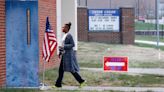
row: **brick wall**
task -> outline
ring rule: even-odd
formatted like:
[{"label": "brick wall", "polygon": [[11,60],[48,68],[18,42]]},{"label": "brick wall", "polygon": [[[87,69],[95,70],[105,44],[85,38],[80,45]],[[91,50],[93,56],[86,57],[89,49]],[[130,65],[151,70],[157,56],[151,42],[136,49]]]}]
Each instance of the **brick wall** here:
[{"label": "brick wall", "polygon": [[135,28],[134,21],[135,16],[134,13],[134,9],[132,8],[123,8],[119,9],[121,10],[121,27],[122,35],[121,40],[122,38],[122,44],[134,44],[135,34],[134,29],[135,31],[134,26]]},{"label": "brick wall", "polygon": [[78,11],[77,15],[78,21],[77,19],[78,25],[77,23],[78,31],[78,40],[81,41],[88,41],[88,25],[87,27],[88,23],[88,19],[87,15],[88,17],[87,12],[87,8],[85,7],[78,7],[77,13]]},{"label": "brick wall", "polygon": [[121,15],[123,15],[119,18],[121,18],[120,25],[121,25],[120,29],[120,32],[88,32],[88,21],[87,8],[85,7],[78,7],[78,40],[81,41],[99,42],[108,43],[119,44],[123,43],[121,44],[134,44],[134,9],[130,8],[123,8],[119,9],[121,10]]},{"label": "brick wall", "polygon": [[[49,16],[49,18],[51,25],[55,32],[56,34],[56,0],[38,0],[39,19],[38,23],[39,21],[39,46],[40,50],[39,52],[40,62],[39,60],[40,69],[40,71],[43,65],[42,56],[42,45],[44,33],[45,29],[46,17]],[[6,39],[5,34],[5,0],[0,0],[0,87],[5,86],[6,82],[5,84],[6,78],[6,47],[5,43]],[[47,69],[48,68],[52,68],[56,66],[59,62],[58,63],[56,52],[52,57],[49,63],[46,64]]]},{"label": "brick wall", "polygon": [[[46,22],[46,18],[48,15],[50,23],[52,27],[55,32],[56,35],[56,0],[38,0],[38,8],[39,14],[38,12],[39,16],[39,44],[40,52],[39,50],[40,55],[39,53],[40,57],[40,70],[42,70],[43,63],[42,56],[42,47],[44,34],[45,30]],[[56,51],[55,53],[52,57],[49,63],[48,61],[46,64],[46,67],[47,69],[52,68],[57,65],[59,64],[57,63],[59,63],[57,59],[57,57],[56,53],[57,55]]]},{"label": "brick wall", "polygon": [[118,32],[89,32],[88,35],[88,41],[94,42],[98,42],[109,43],[113,43],[114,44],[122,42],[121,41],[120,37],[120,33]]},{"label": "brick wall", "polygon": [[6,52],[5,39],[6,41],[5,36],[5,0],[1,0],[0,3],[0,87],[5,86],[6,74]]}]

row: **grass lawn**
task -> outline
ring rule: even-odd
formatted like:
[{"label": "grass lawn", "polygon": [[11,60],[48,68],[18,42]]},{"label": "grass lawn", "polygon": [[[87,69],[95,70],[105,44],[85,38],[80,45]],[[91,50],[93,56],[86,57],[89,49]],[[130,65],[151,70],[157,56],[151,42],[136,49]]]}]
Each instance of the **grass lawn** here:
[{"label": "grass lawn", "polygon": [[[104,86],[102,87],[109,86],[113,87],[112,86],[116,87],[117,86],[134,87],[164,87],[164,76],[154,75],[129,75],[125,73],[118,73],[100,72],[95,72],[83,70],[81,70],[80,73],[83,78],[87,80],[87,85],[90,86]],[[2,88],[4,89],[0,89],[0,92],[100,92],[98,91],[85,91],[75,90],[71,91],[67,90],[51,90],[41,91],[38,89],[8,89]],[[58,69],[54,68],[56,69],[47,70],[45,74],[45,80],[46,84],[51,85],[55,84],[54,83],[54,80],[56,80],[58,75]],[[63,81],[63,85],[73,86],[77,86],[79,85],[72,75],[70,73],[66,72],[65,71],[65,75]],[[102,91],[105,92],[120,92],[118,91]],[[40,74],[40,79],[42,79],[42,74]]]},{"label": "grass lawn", "polygon": [[[156,25],[152,23],[147,23],[139,22],[135,22],[135,30],[156,30]],[[160,25],[160,30],[164,29],[164,25]]]},{"label": "grass lawn", "polygon": [[[78,45],[78,50],[77,54],[78,60],[80,67],[92,67],[96,68],[98,67],[102,67],[103,61],[103,56],[128,56],[129,58],[129,67],[133,67],[152,68],[164,68],[164,51],[161,51],[161,60],[158,60],[157,57],[158,50],[150,46],[145,45],[143,44],[129,45],[109,44],[89,42],[79,42]],[[90,86],[115,86],[144,87],[164,87],[164,76],[154,75],[143,74],[131,75],[124,73],[118,73],[100,72],[96,72],[84,70],[81,70],[80,73],[83,78],[87,80],[87,85]],[[41,91],[38,89],[8,89],[2,88],[4,89],[0,89],[0,92],[87,92],[85,91],[73,90],[74,91],[62,90],[55,90]],[[46,71],[45,76],[45,80],[46,84],[51,85],[53,85],[58,75],[58,68],[54,68],[56,69],[51,69]],[[75,86],[79,85],[72,75],[70,73],[66,72],[64,76],[63,85]],[[119,92],[117,91],[102,91],[105,92]],[[99,92],[97,91],[87,91],[88,92]],[[40,74],[40,79],[42,79],[42,74]]]},{"label": "grass lawn", "polygon": [[[158,60],[158,50],[152,47],[143,45],[142,47],[142,44],[137,44],[133,46],[134,45],[128,45],[108,44],[100,43],[88,42],[90,43],[84,42],[79,42],[78,45],[78,51],[77,53],[78,61],[81,67],[97,67],[101,68],[103,65],[103,56],[125,56],[129,57],[129,67],[133,67],[140,68],[138,67],[145,68],[164,68],[164,51],[161,51],[161,60]],[[164,47],[160,47],[163,48],[164,48]]]},{"label": "grass lawn", "polygon": [[[156,42],[157,41],[157,37],[156,36],[152,36],[142,35],[135,35],[135,40],[139,40],[152,41]],[[164,37],[160,37],[160,42],[164,42]]]},{"label": "grass lawn", "polygon": [[[81,70],[80,73],[83,78],[87,80],[87,85],[90,86],[119,86],[140,87],[164,87],[164,76],[152,75],[128,75],[125,73],[117,73],[101,72],[95,72],[83,70]],[[46,71],[46,77],[45,79],[47,84],[52,85],[54,84],[54,80],[56,80],[58,75],[58,69],[54,69]],[[72,75],[70,74],[72,73],[65,72],[63,83],[63,85],[76,86],[78,86],[79,85]]]}]

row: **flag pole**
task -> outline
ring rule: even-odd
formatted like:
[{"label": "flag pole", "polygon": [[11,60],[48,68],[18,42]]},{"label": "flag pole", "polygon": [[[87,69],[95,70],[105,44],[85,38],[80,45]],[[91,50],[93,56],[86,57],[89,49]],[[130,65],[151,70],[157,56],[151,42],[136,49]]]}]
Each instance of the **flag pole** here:
[{"label": "flag pole", "polygon": [[45,78],[45,64],[46,62],[43,58],[43,63],[44,61],[43,66],[43,73],[42,78],[43,76],[42,81],[42,85],[40,89],[41,90],[46,90],[45,87],[45,80],[44,82]]},{"label": "flag pole", "polygon": [[[42,83],[43,81],[41,88],[40,86],[40,90],[44,90],[48,89],[45,85],[45,74],[46,62],[48,62],[52,54],[55,50],[57,45],[56,37],[54,33],[53,34],[53,30],[52,30],[47,16],[46,22],[46,26],[45,35],[43,43],[43,75],[42,76],[43,78]],[[54,39],[50,39],[50,36],[53,36],[51,38],[53,37]],[[50,41],[52,45],[48,45],[50,44]],[[48,53],[49,54],[46,53],[47,51]]]},{"label": "flag pole", "polygon": [[43,59],[44,62],[43,67],[43,87],[45,83],[45,81],[44,83],[45,75],[45,60]]}]

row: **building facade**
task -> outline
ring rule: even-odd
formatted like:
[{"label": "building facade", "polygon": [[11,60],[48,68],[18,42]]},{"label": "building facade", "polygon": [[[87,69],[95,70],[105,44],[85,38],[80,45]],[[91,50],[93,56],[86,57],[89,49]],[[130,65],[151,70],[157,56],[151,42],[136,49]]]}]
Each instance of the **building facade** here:
[{"label": "building facade", "polygon": [[[42,48],[43,41],[45,29],[46,29],[46,17],[49,17],[50,24],[56,35],[58,44],[59,45],[61,44],[61,40],[62,34],[61,29],[62,25],[63,25],[68,22],[72,22],[71,34],[72,34],[76,42],[76,48],[74,49],[77,49],[77,34],[76,30],[77,26],[76,27],[77,17],[76,12],[77,8],[77,4],[76,0],[69,0],[69,2],[66,0],[1,0],[0,3],[0,43],[0,60],[0,87],[6,86],[7,87],[38,87],[41,81],[39,78],[39,72],[43,71]],[[46,62],[46,69],[53,68],[56,66],[58,66],[60,62],[57,55],[58,51],[56,50],[54,54],[51,58],[50,62]],[[71,11],[71,13],[65,11]],[[66,6],[65,4],[70,4]]]}]

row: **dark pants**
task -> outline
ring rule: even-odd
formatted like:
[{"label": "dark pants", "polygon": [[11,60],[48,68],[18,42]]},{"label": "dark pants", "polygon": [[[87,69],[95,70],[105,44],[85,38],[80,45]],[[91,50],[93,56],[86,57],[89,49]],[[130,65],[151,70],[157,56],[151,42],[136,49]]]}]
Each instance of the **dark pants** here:
[{"label": "dark pants", "polygon": [[[61,85],[64,74],[63,65],[63,61],[61,61],[59,69],[58,73],[59,72],[58,78],[56,82],[55,86],[59,87],[63,86]],[[81,76],[76,72],[71,72],[71,73],[78,82],[81,83],[85,81],[81,78]]]}]

